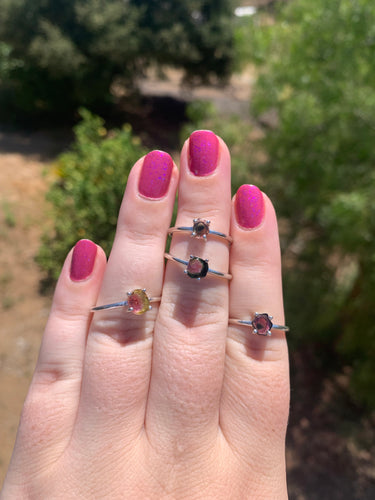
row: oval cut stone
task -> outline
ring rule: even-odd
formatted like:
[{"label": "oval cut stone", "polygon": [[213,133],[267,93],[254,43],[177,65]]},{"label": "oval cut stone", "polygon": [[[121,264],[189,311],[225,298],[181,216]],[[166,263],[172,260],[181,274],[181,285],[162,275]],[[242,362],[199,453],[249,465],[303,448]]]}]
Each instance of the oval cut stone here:
[{"label": "oval cut stone", "polygon": [[132,291],[127,300],[129,308],[132,308],[132,313],[139,315],[144,313],[149,310],[150,305],[150,301],[146,293],[141,289],[136,289]]},{"label": "oval cut stone", "polygon": [[256,314],[254,320],[252,321],[252,325],[254,329],[254,333],[256,333],[260,335],[269,335],[272,327],[273,325],[267,313],[263,313],[261,314]]}]

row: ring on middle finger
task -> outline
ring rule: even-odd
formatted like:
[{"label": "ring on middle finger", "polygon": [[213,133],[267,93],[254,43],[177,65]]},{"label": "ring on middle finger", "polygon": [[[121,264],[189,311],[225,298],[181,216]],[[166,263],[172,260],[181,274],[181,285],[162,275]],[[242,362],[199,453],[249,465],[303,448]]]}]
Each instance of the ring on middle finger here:
[{"label": "ring on middle finger", "polygon": [[163,256],[167,259],[177,263],[182,264],[186,266],[184,273],[191,278],[199,280],[207,276],[207,275],[211,275],[228,280],[232,280],[232,275],[228,273],[225,273],[208,268],[208,259],[203,259],[197,256],[191,255],[188,261],[174,256],[166,252]]},{"label": "ring on middle finger", "polygon": [[210,220],[199,218],[194,218],[192,226],[176,226],[169,228],[168,233],[170,235],[177,232],[190,232],[192,237],[199,239],[203,239],[207,242],[207,236],[212,235],[225,240],[230,244],[232,243],[232,238],[226,234],[210,229]]}]

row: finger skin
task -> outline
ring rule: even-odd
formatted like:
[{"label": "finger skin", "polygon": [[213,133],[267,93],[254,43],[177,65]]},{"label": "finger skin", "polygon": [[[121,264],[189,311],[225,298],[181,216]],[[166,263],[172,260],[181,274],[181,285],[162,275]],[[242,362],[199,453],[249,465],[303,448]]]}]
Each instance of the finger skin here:
[{"label": "finger skin", "polygon": [[[78,446],[82,444],[90,449],[93,457],[97,452],[96,447],[102,447],[104,443],[114,446],[121,442],[124,449],[127,443],[131,442],[142,432],[150,378],[154,323],[159,309],[159,303],[152,303],[152,309],[138,316],[128,312],[127,307],[95,312],[88,339],[80,406],[76,424],[75,438]],[[170,225],[178,180],[178,171],[171,158],[165,153],[159,152],[163,161],[167,156],[172,163],[172,171],[168,190],[165,195],[157,198],[150,198],[140,193],[140,185],[146,157],[140,159],[134,166],[129,175],[125,192],[119,215],[115,239],[108,262],[98,300],[98,306],[127,299],[127,291],[145,288],[148,295],[152,297],[161,297],[164,274],[164,252],[168,229]]]},{"label": "finger skin", "polygon": [[30,387],[24,404],[13,457],[17,457],[18,466],[9,468],[9,483],[23,484],[24,479],[22,471],[37,472],[39,465],[43,463],[45,469],[63,453],[70,440],[77,412],[79,402],[87,335],[92,316],[90,309],[96,302],[106,264],[106,258],[103,250],[98,246],[92,274],[82,281],[72,281],[70,274],[73,250],[68,254],[55,290],[51,311],[43,337],[38,360]]},{"label": "finger skin", "polygon": [[[252,463],[252,470],[259,473],[271,470],[280,472],[275,477],[283,478],[285,474],[285,435],[289,409],[289,370],[287,346],[284,333],[277,330],[272,330],[272,337],[255,336],[249,327],[230,324],[227,342],[225,376],[221,402],[220,425],[223,433],[233,450],[242,457],[256,457],[256,463]],[[249,319],[256,312],[265,312],[274,316],[274,324],[284,324],[282,293],[280,252],[276,217],[271,201],[263,194],[265,210],[264,217],[260,225],[252,230],[240,227],[236,219],[233,200],[231,231],[233,242],[231,253],[231,270],[233,277],[230,287],[230,318]]]},{"label": "finger skin", "polygon": [[[214,276],[208,276],[198,281],[187,276],[182,265],[167,260],[166,274],[162,301],[155,328],[152,365],[152,373],[146,418],[146,429],[150,440],[163,447],[175,446],[176,438],[179,442],[188,441],[195,446],[205,446],[207,439],[215,439],[217,434],[218,410],[223,377],[228,313],[228,281]],[[192,226],[193,219],[198,217],[212,221],[209,228],[228,234],[230,217],[230,155],[224,142],[219,138],[219,153],[216,169],[207,176],[195,176],[189,168],[189,139],[182,149],[180,167],[179,203],[176,226]],[[209,259],[209,267],[226,272],[228,268],[229,250],[227,241],[208,235],[207,241],[195,239],[188,233],[173,234],[170,250],[171,254],[188,261],[190,254]],[[161,429],[158,422],[164,422]]]}]

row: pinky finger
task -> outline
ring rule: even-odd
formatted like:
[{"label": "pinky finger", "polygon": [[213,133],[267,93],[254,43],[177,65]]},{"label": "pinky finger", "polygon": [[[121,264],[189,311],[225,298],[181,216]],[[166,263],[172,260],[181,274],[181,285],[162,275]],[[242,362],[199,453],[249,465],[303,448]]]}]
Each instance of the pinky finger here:
[{"label": "pinky finger", "polygon": [[48,468],[48,463],[54,462],[61,454],[69,441],[74,423],[79,401],[87,334],[91,319],[90,309],[96,302],[106,263],[105,255],[102,249],[89,240],[80,240],[67,257],[57,284],[50,314],[43,337],[38,360],[22,413],[15,448],[12,459],[9,474],[17,470],[28,470],[31,474],[34,467]]}]

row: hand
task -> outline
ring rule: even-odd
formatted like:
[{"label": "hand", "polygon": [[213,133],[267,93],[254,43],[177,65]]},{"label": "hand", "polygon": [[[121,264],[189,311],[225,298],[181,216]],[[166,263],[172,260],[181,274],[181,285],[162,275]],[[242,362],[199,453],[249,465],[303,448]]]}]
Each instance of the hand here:
[{"label": "hand", "polygon": [[[254,186],[242,186],[231,202],[230,187],[230,156],[225,144],[210,131],[196,131],[186,142],[181,152],[180,173],[167,153],[154,151],[138,161],[130,173],[119,215],[116,236],[108,263],[101,248],[87,240],[81,240],[68,255],[57,285],[36,368],[23,410],[14,451],[2,492],[1,499],[221,499],[287,499],[285,464],[285,435],[289,406],[288,354],[284,331],[272,328],[272,336],[256,335],[250,325],[228,324],[228,318],[252,320],[256,312],[273,315],[275,324],[284,325],[279,247],[276,217],[270,200]],[[187,262],[192,254],[208,260],[209,269],[233,275],[231,280],[209,273],[199,281],[184,274],[184,265],[164,259],[165,245],[177,187],[179,198],[176,226],[191,226],[194,218],[210,219],[210,229],[233,237],[232,245],[224,238],[209,233],[206,240],[192,237],[187,230],[174,232],[169,253]],[[144,288],[153,299],[152,309],[141,315],[127,310],[129,306],[92,312],[90,308],[127,299],[126,292]]]}]

